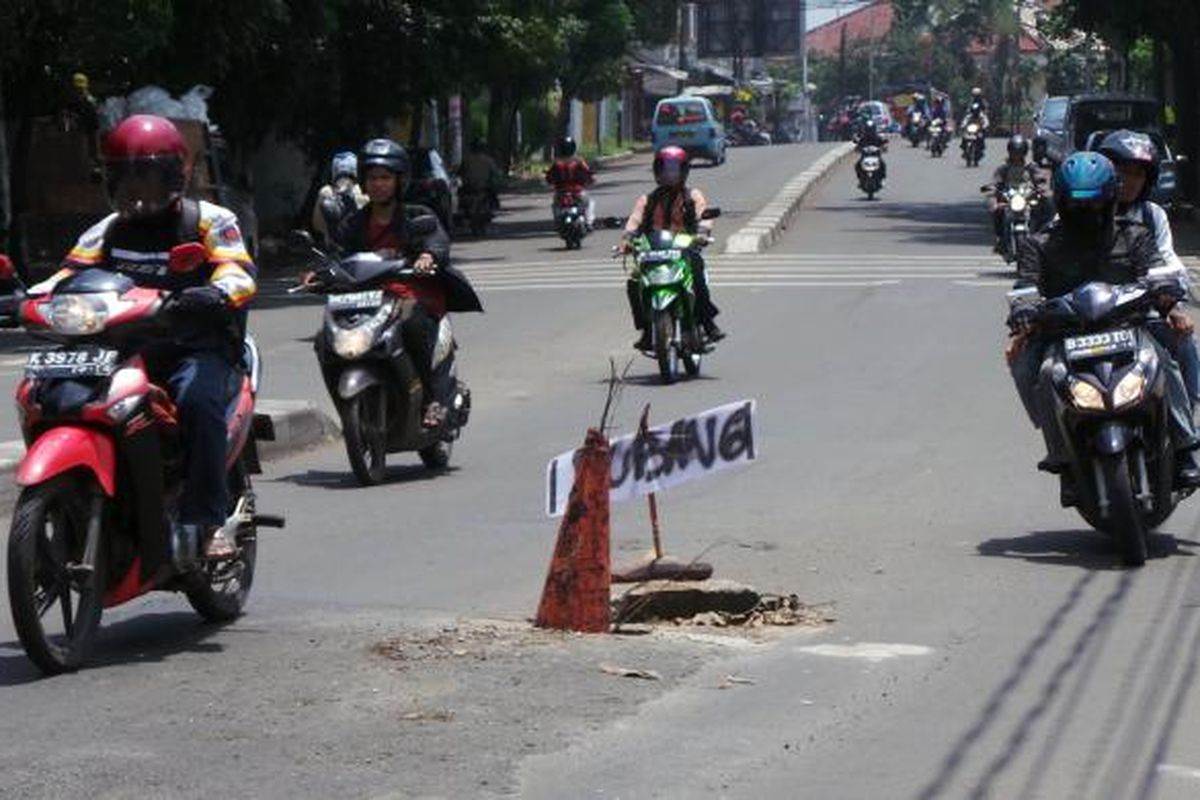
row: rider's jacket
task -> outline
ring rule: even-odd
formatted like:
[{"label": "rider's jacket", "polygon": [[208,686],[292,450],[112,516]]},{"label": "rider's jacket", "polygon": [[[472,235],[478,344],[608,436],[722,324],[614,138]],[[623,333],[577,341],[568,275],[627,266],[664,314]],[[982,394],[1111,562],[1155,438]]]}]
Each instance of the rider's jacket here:
[{"label": "rider's jacket", "polygon": [[594,182],[594,177],[590,168],[584,159],[577,157],[556,160],[547,170],[545,176],[547,183],[553,185],[558,192],[581,192]]},{"label": "rider's jacket", "polygon": [[695,233],[699,230],[702,215],[708,204],[705,195],[697,188],[660,186],[648,194],[639,197],[626,223],[625,230],[628,235],[636,235],[656,230],[669,230],[676,233],[680,232]]},{"label": "rider's jacket", "polygon": [[473,152],[464,157],[460,170],[464,188],[469,190],[492,189],[500,182],[500,170],[495,160],[486,153]]},{"label": "rider's jacket", "polygon": [[1035,181],[1038,176],[1036,167],[1032,164],[1028,163],[1017,165],[1006,162],[998,167],[993,174],[993,183],[995,187],[995,196],[1000,197],[1005,189],[1025,183],[1036,185]]},{"label": "rider's jacket", "polygon": [[1050,298],[1063,295],[1090,281],[1099,281],[1116,284],[1133,282],[1146,274],[1149,269],[1164,265],[1151,231],[1139,223],[1122,218],[1116,220],[1103,236],[1080,237],[1069,233],[1060,220],[1053,221],[1041,232],[1025,239],[1019,252],[1017,288],[1036,286],[1042,296]]}]

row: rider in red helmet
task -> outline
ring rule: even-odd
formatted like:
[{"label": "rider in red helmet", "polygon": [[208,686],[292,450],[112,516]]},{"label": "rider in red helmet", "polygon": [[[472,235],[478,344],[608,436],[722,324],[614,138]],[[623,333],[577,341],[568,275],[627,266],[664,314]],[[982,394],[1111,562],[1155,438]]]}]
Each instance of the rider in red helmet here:
[{"label": "rider in red helmet", "polygon": [[[126,274],[138,285],[177,292],[177,322],[171,334],[143,352],[152,375],[168,388],[179,409],[186,463],[186,483],[173,533],[175,552],[178,556],[188,540],[201,544],[206,558],[225,559],[235,555],[234,545],[220,531],[228,516],[225,409],[242,352],[246,307],[256,292],[255,268],[243,242],[235,214],[221,206],[184,197],[190,174],[190,155],[184,137],[167,118],[139,114],[125,119],[106,137],[103,146],[105,180],[113,212],[82,234],[57,274],[30,289],[31,294],[46,294],[77,271],[97,267]],[[172,247],[187,242],[201,242],[208,252],[207,262],[188,273],[171,272],[167,258]]]},{"label": "rider in red helmet", "polygon": [[[653,191],[638,198],[626,223],[624,248],[628,251],[631,238],[653,230],[710,234],[712,225],[701,218],[709,203],[700,190],[686,185],[690,167],[687,152],[678,146],[665,146],[657,151],[653,163],[653,172],[658,186]],[[706,276],[703,258],[695,252],[693,262],[698,316],[708,338],[714,342],[724,338],[725,334],[717,325],[714,318],[719,312],[712,300]],[[642,317],[642,310],[636,282],[630,281],[627,285],[627,291],[636,327],[642,332],[634,347],[644,350],[651,348],[649,327]]]}]

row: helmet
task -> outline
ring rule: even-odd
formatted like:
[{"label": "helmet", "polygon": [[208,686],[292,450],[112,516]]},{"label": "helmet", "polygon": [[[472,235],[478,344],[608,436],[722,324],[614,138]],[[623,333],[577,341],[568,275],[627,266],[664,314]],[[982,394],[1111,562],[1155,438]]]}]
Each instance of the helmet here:
[{"label": "helmet", "polygon": [[182,134],[168,119],[151,115],[134,115],[121,122],[104,140],[103,153],[107,191],[113,208],[122,216],[129,218],[150,216],[164,211],[183,195],[189,172],[189,151]]},{"label": "helmet", "polygon": [[360,180],[364,179],[366,170],[370,167],[376,166],[385,168],[398,176],[405,176],[409,170],[409,159],[406,151],[400,144],[390,139],[380,138],[371,140],[364,144],[359,154],[358,165]]},{"label": "helmet", "polygon": [[971,95],[976,98],[982,97],[982,89],[979,87],[973,87],[971,90]]},{"label": "helmet", "polygon": [[920,92],[915,92],[913,95],[913,100],[917,102],[924,100],[924,95]]},{"label": "helmet", "polygon": [[[1114,213],[1119,183],[1119,179],[1111,160],[1098,153],[1082,151],[1072,154],[1059,165],[1054,175],[1054,201],[1064,225],[1069,228],[1085,231],[1094,231],[1104,226]],[[1101,207],[1095,207],[1098,200]]]},{"label": "helmet", "polygon": [[577,148],[575,140],[571,136],[566,136],[557,142],[556,152],[559,157],[569,157],[575,155]]},{"label": "helmet", "polygon": [[88,76],[81,72],[77,72],[72,75],[72,84],[74,88],[84,92],[88,91],[90,84]]},{"label": "helmet", "polygon": [[1027,156],[1030,148],[1028,140],[1022,134],[1014,134],[1009,139],[1007,145],[1007,152],[1010,157],[1019,155],[1023,158]]},{"label": "helmet", "polygon": [[689,171],[689,158],[685,150],[677,146],[670,145],[661,148],[656,152],[653,164],[653,173],[659,185],[672,185],[681,186],[686,182]]},{"label": "helmet", "polygon": [[1159,158],[1156,147],[1152,139],[1144,133],[1127,130],[1117,130],[1104,137],[1096,150],[1116,164],[1127,163],[1138,163],[1146,168],[1147,179],[1138,200],[1145,200],[1157,183],[1159,170]]},{"label": "helmet", "polygon": [[352,152],[346,151],[336,153],[332,158],[331,163],[331,176],[334,181],[341,177],[346,176],[353,178],[357,176],[358,168],[358,163],[356,155]]}]

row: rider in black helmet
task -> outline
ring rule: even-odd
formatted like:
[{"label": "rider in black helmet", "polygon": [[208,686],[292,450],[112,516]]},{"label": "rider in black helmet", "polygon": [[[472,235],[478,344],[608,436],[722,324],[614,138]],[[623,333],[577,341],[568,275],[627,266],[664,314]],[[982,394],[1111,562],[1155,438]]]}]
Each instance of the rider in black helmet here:
[{"label": "rider in black helmet", "polygon": [[997,168],[993,175],[993,184],[994,190],[989,200],[989,207],[993,217],[994,233],[994,252],[1001,253],[1004,247],[1003,235],[1006,206],[1004,191],[1010,187],[1027,184],[1037,187],[1043,182],[1037,171],[1036,166],[1027,161],[1030,148],[1029,142],[1022,134],[1014,134],[1007,142],[1007,161]]}]

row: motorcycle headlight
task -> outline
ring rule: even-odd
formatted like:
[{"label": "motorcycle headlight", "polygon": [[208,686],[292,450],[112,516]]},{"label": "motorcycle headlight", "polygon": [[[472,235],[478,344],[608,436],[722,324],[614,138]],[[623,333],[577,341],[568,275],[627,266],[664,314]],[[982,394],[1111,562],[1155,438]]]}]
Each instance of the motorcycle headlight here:
[{"label": "motorcycle headlight", "polygon": [[1114,390],[1113,395],[1114,408],[1120,408],[1138,401],[1142,397],[1146,384],[1146,378],[1139,369],[1133,369],[1120,380]]},{"label": "motorcycle headlight", "polygon": [[1023,195],[1017,194],[1010,199],[1010,206],[1013,212],[1019,213],[1024,211],[1028,204],[1027,200]]},{"label": "motorcycle headlight", "polygon": [[1070,385],[1070,393],[1073,401],[1077,408],[1088,410],[1105,410],[1105,405],[1102,393],[1092,385],[1084,381],[1073,380]]},{"label": "motorcycle headlight", "polygon": [[333,334],[332,345],[336,354],[345,359],[357,359],[370,350],[374,340],[374,329],[364,326],[348,329],[335,329]]},{"label": "motorcycle headlight", "polygon": [[97,333],[104,328],[107,318],[107,305],[101,297],[85,295],[63,295],[52,298],[48,317],[51,329],[56,332],[71,335],[84,335]]}]

